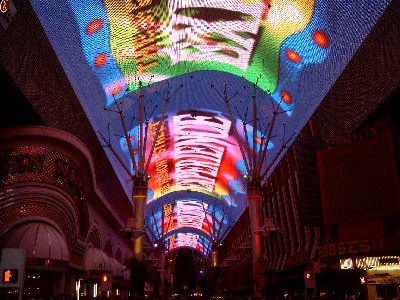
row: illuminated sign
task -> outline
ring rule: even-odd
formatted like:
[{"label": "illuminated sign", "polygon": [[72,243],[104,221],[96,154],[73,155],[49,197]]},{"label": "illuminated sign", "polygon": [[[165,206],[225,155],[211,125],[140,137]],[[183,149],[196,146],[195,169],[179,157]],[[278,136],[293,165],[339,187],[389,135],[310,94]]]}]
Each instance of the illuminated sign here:
[{"label": "illuminated sign", "polygon": [[1,0],[0,5],[0,12],[2,13],[6,13],[8,11],[10,4],[9,5],[10,0]]},{"label": "illuminated sign", "polygon": [[192,201],[177,201],[177,225],[179,228],[186,227],[194,227],[200,230],[205,220],[206,215],[205,210],[208,205],[207,203],[201,204],[200,202]]},{"label": "illuminated sign", "polygon": [[355,268],[367,270],[376,268],[382,269],[394,267],[397,268],[400,266],[399,262],[400,256],[377,256],[373,257],[367,256],[369,257],[362,257],[353,259],[351,258],[340,259],[340,265],[341,269],[350,269]]},{"label": "illuminated sign", "polygon": [[10,0],[1,0],[0,5],[0,13],[1,11],[4,15],[7,12],[10,7]]},{"label": "illuminated sign", "polygon": [[360,255],[364,253],[378,252],[387,251],[396,251],[400,250],[400,238],[391,238],[389,239],[383,239],[361,240],[348,241],[342,242],[329,244],[322,246],[318,248],[318,253],[320,257],[345,256],[343,255],[350,256],[356,254]]},{"label": "illuminated sign", "polygon": [[[160,136],[155,145],[152,159],[149,168],[150,179],[149,180],[148,205],[166,195],[174,192],[188,190],[192,191],[192,197],[175,198],[174,205],[170,203],[163,206],[156,204],[147,210],[147,225],[153,232],[152,237],[158,237],[162,227],[162,221],[165,234],[175,230],[189,228],[200,230],[209,237],[217,230],[222,237],[224,227],[222,208],[226,206],[236,208],[231,219],[236,219],[244,209],[246,205],[245,192],[244,167],[237,142],[232,133],[232,122],[225,116],[212,112],[190,111],[178,113],[174,116],[166,118],[160,129]],[[148,155],[155,135],[155,131],[159,121],[151,121],[148,126],[148,137],[146,149]],[[136,125],[130,132],[136,153],[139,129]],[[127,153],[128,149],[126,140],[122,138],[119,143],[123,151]],[[244,136],[242,127],[237,125],[241,136]],[[210,197],[215,200],[205,200],[204,197]],[[199,196],[205,193],[209,196]],[[164,209],[163,214],[160,207]]]},{"label": "illuminated sign", "polygon": [[[172,183],[172,179],[169,174],[170,172],[169,164],[167,154],[169,140],[169,136],[166,130],[165,124],[162,124],[160,128],[157,140],[154,149],[153,155],[156,157],[155,162],[155,171],[157,175],[157,179],[159,183],[161,188],[160,193],[163,194],[170,192],[171,187]],[[157,127],[160,121],[149,124],[149,128],[151,141],[153,143],[155,138]]]},{"label": "illuminated sign", "polygon": [[[176,230],[192,228],[203,232],[203,233],[211,238],[211,234],[215,231],[217,231],[228,222],[223,219],[223,212],[219,208],[214,206],[214,205],[197,200],[192,199],[190,200],[176,200],[175,204],[168,204],[161,206],[152,205],[149,211],[154,214],[154,217],[148,218],[148,225],[155,233],[161,231],[162,213],[160,209],[162,207],[164,211],[164,235]],[[154,211],[154,207],[156,207],[157,211]]]},{"label": "illuminated sign", "polygon": [[17,283],[18,281],[18,269],[4,269],[2,273],[2,282],[5,283]]}]

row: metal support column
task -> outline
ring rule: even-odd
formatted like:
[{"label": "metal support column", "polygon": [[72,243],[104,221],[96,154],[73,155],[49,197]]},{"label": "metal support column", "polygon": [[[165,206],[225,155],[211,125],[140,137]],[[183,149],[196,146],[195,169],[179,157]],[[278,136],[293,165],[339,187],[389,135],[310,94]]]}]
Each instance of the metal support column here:
[{"label": "metal support column", "polygon": [[262,237],[258,234],[254,233],[262,226],[261,218],[262,204],[262,192],[261,185],[249,183],[247,190],[248,194],[248,202],[251,225],[252,248],[253,254],[253,267],[254,289],[255,296],[259,298],[261,297],[264,288],[263,283],[263,252]]},{"label": "metal support column", "polygon": [[[147,196],[147,190],[148,184],[146,179],[141,176],[135,176],[133,179],[133,198],[134,212],[135,228],[138,232],[140,231],[144,232],[144,219],[146,206]],[[137,260],[142,261],[143,259],[143,235],[140,235],[134,239],[134,255]]]}]

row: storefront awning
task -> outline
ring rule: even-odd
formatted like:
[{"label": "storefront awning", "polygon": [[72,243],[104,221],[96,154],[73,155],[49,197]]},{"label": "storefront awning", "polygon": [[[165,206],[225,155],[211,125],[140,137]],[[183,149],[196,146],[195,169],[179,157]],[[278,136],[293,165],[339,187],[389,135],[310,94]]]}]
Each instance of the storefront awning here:
[{"label": "storefront awning", "polygon": [[48,265],[51,260],[69,262],[69,250],[65,239],[61,233],[54,227],[46,223],[25,223],[11,230],[1,239],[0,244],[2,248],[20,248],[25,249],[28,261],[28,263],[30,259],[37,262],[44,260]]},{"label": "storefront awning", "polygon": [[89,247],[86,252],[85,261],[85,270],[88,271],[103,271],[107,272],[112,273],[113,267],[112,259],[109,257],[100,249],[92,247]]}]

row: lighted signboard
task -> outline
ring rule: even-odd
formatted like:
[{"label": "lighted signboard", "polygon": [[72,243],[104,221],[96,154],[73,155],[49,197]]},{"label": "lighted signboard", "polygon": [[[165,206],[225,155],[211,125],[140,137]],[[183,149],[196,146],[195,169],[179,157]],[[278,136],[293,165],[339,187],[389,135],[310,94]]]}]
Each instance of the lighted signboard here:
[{"label": "lighted signboard", "polygon": [[[196,197],[176,197],[177,201],[194,200],[210,204],[209,197],[213,197],[232,208],[232,218],[237,220],[246,205],[246,194],[243,177],[245,169],[232,129],[235,125],[243,141],[243,126],[240,120],[246,112],[253,92],[257,94],[260,119],[265,129],[271,110],[270,103],[279,102],[282,108],[290,111],[281,115],[277,123],[276,139],[270,145],[270,158],[278,151],[283,134],[283,123],[287,132],[299,133],[384,11],[391,0],[374,1],[274,0],[206,0],[149,0],[133,1],[129,0],[47,1],[32,0],[32,5],[71,84],[94,129],[105,132],[109,123],[113,133],[121,134],[119,117],[104,111],[104,107],[112,108],[114,101],[125,98],[127,88],[132,91],[139,89],[145,96],[145,106],[151,103],[159,105],[149,123],[149,144],[153,138],[166,92],[181,84],[185,87],[170,103],[150,167],[149,205],[171,194],[177,195],[186,190],[198,193]],[[187,228],[206,233],[199,209],[193,216],[192,222],[188,220],[183,207],[172,209],[177,229]],[[230,95],[237,94],[232,103],[235,122],[229,119],[224,103],[210,87],[211,83],[223,92],[225,85]],[[127,193],[131,193],[126,174],[112,154],[106,152]],[[129,159],[126,150],[126,140],[112,141],[127,163]],[[171,233],[172,245],[194,245]],[[137,139],[137,121],[129,114],[131,134]],[[256,82],[258,87],[253,91],[250,84]],[[160,213],[156,218],[160,224]],[[130,103],[135,104],[132,95]]]}]

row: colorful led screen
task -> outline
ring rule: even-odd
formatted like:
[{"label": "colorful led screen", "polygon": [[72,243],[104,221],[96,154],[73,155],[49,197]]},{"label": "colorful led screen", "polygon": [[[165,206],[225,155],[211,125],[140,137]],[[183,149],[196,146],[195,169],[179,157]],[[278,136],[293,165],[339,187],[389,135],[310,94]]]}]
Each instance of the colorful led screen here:
[{"label": "colorful led screen", "polygon": [[185,233],[189,232],[194,233],[205,238],[211,242],[217,242],[219,236],[223,232],[231,225],[232,218],[231,217],[232,207],[229,207],[217,198],[209,199],[207,203],[204,198],[197,200],[194,194],[193,198],[182,200],[173,200],[173,202],[167,202],[161,201],[162,203],[153,202],[148,205],[145,225],[155,241],[159,241],[163,237],[167,237],[179,233]]},{"label": "colorful led screen", "polygon": [[168,237],[166,240],[166,246],[168,251],[174,250],[178,248],[191,248],[196,250],[203,254],[203,255],[208,256],[211,251],[211,245],[209,240],[197,234],[189,233],[178,233]]},{"label": "colorful led screen", "polygon": [[[157,141],[154,149],[149,171],[150,173],[148,203],[168,193],[181,190],[188,190],[202,192],[221,199],[229,205],[238,206],[238,198],[245,194],[244,167],[238,144],[232,133],[232,122],[226,117],[218,113],[193,111],[189,112],[179,112],[165,120],[161,125]],[[159,120],[148,124],[147,157],[149,156]],[[134,149],[138,149],[139,127],[134,127],[130,133]],[[123,138],[120,143],[123,151],[128,152],[127,141]]]},{"label": "colorful led screen", "polygon": [[[32,0],[32,5],[67,76],[72,87],[95,131],[106,132],[121,136],[121,126],[118,115],[110,112],[119,101],[127,103],[127,118],[133,144],[137,143],[138,127],[136,103],[139,94],[143,94],[148,125],[147,155],[166,99],[170,99],[150,167],[147,223],[151,237],[156,241],[166,205],[171,204],[172,223],[166,232],[169,248],[191,247],[205,253],[216,229],[224,236],[231,221],[222,221],[219,228],[210,228],[205,220],[216,219],[218,214],[204,212],[202,202],[209,212],[216,198],[219,212],[230,207],[230,217],[234,224],[246,206],[245,173],[242,155],[237,144],[244,139],[244,125],[251,133],[251,99],[256,96],[259,122],[265,130],[275,102],[287,113],[280,114],[269,150],[269,160],[277,151],[285,134],[298,134],[327,93],[384,11],[391,0],[354,1],[334,0],[207,0],[122,0],[52,1]],[[131,185],[125,171],[111,152],[107,151],[108,156],[127,194],[131,194]],[[117,138],[110,142],[126,164],[130,164],[125,139]],[[231,120],[221,95],[226,92],[234,114]],[[186,209],[191,204],[194,210],[189,216]],[[231,131],[236,127],[240,137],[235,137]],[[240,121],[247,116],[245,124]]]},{"label": "colorful led screen", "polygon": [[[289,67],[292,72],[292,80],[296,80],[297,73],[309,64],[318,64],[324,61],[330,51],[329,28],[323,21],[326,16],[326,9],[316,9],[315,0],[269,1],[227,0],[201,1],[150,1],[126,1],[97,0],[83,4],[76,1],[68,1],[78,23],[85,57],[94,74],[101,83],[107,96],[107,104],[112,103],[114,95],[121,96],[125,89],[135,90],[141,85],[146,85],[175,76],[201,70],[213,70],[226,72],[243,77],[252,82],[258,81],[258,85],[262,90],[271,92],[277,101],[284,100],[284,104],[290,106],[292,102],[291,91],[286,90],[285,83],[279,75]],[[93,12],[92,7],[96,7],[99,11]]]}]

